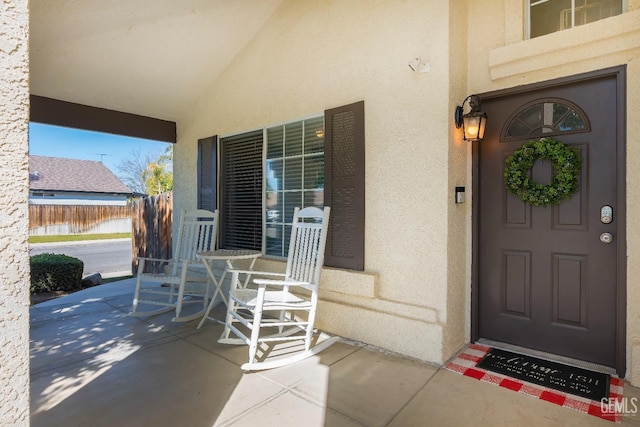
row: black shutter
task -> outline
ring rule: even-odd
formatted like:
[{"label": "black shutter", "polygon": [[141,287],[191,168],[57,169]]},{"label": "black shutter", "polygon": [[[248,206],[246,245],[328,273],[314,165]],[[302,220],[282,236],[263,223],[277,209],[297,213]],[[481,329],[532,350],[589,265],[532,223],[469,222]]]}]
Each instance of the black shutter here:
[{"label": "black shutter", "polygon": [[210,137],[198,140],[198,152],[197,193],[197,204],[198,209],[204,209],[214,211],[217,206],[217,196],[216,192],[217,184],[217,136]]},{"label": "black shutter", "polygon": [[364,100],[356,103],[325,111],[325,192],[324,196],[326,205],[331,207],[331,212],[324,264],[328,266],[363,271],[364,265],[365,193]]}]

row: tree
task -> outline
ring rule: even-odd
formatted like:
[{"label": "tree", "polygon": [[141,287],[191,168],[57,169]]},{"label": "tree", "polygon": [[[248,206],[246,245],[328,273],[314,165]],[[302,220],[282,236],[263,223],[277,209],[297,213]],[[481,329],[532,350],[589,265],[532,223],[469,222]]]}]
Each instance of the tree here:
[{"label": "tree", "polygon": [[143,173],[143,177],[145,185],[146,193],[151,196],[163,193],[172,190],[173,186],[173,174],[172,170],[173,150],[173,146],[166,147],[165,154],[160,155],[156,161],[149,164]]},{"label": "tree", "polygon": [[117,168],[120,173],[118,178],[134,192],[143,194],[146,193],[145,184],[143,177],[143,174],[149,164],[154,161],[154,154],[149,152],[143,154],[140,149],[132,149],[129,153],[128,157],[121,161]]},{"label": "tree", "polygon": [[171,190],[173,186],[173,176],[172,169],[173,147],[169,146],[164,153],[160,154],[152,152],[143,153],[140,149],[135,149],[131,150],[129,156],[118,165],[119,177],[132,191],[137,193],[153,195]]}]

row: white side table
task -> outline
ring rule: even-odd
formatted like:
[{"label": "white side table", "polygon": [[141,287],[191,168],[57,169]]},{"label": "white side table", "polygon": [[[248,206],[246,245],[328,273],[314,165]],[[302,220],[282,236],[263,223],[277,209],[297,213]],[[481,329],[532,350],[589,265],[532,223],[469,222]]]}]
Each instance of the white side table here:
[{"label": "white side table", "polygon": [[[213,307],[214,307],[217,295],[220,294],[225,305],[229,304],[222,290],[222,286],[227,272],[226,267],[221,276],[217,278],[214,271],[213,266],[214,261],[219,260],[224,260],[228,269],[234,269],[233,262],[239,260],[250,260],[250,266],[245,270],[252,270],[257,259],[262,256],[262,252],[253,250],[240,250],[218,249],[218,250],[202,252],[197,255],[202,261],[215,288],[215,290],[203,317],[197,327],[198,330],[204,323],[208,319],[219,322],[219,320],[208,316]],[[246,287],[250,276],[248,274],[242,286]]]}]

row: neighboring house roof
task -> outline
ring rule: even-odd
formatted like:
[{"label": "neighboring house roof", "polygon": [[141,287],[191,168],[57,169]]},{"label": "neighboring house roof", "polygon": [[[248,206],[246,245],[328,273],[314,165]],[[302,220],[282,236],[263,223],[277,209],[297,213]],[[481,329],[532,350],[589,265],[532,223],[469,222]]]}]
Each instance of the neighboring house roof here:
[{"label": "neighboring house roof", "polygon": [[102,163],[95,161],[50,157],[38,156],[31,155],[29,161],[29,174],[30,190],[63,191],[105,193],[132,194],[131,190],[106,167]]}]

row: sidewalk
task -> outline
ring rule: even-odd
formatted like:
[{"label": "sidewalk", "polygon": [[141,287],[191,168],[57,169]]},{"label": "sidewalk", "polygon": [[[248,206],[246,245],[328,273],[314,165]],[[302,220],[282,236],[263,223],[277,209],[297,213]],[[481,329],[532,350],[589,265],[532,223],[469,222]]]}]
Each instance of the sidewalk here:
[{"label": "sidewalk", "polygon": [[133,295],[135,288],[135,278],[130,278],[119,281],[103,284],[72,293],[61,297],[55,298],[35,305],[32,307],[39,309],[51,307],[59,305],[71,305],[81,303],[88,303],[100,301],[109,298],[124,295]]}]

